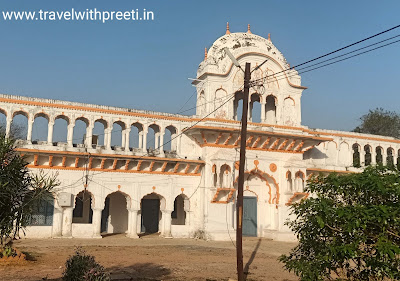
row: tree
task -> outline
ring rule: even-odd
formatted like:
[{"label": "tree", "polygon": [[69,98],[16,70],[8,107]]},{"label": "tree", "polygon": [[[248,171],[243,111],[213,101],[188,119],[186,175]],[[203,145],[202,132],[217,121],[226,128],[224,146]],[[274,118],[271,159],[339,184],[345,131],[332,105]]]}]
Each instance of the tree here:
[{"label": "tree", "polygon": [[360,133],[365,133],[392,137],[396,138],[400,138],[400,115],[393,111],[388,111],[381,108],[377,108],[373,110],[371,110],[366,114],[365,114],[360,118],[361,122],[361,125],[356,127],[353,131]]},{"label": "tree", "polygon": [[60,183],[56,180],[57,175],[48,176],[41,171],[36,174],[32,174],[28,171],[26,162],[15,149],[14,140],[5,138],[4,135],[0,137],[0,239],[3,246],[11,239],[19,235],[19,232],[25,228],[29,222],[31,216],[34,212],[35,206],[40,203],[40,200],[45,200],[49,197],[51,190]]},{"label": "tree", "polygon": [[297,218],[287,223],[297,236],[299,243],[288,255],[281,255],[280,259],[286,269],[293,272],[303,280],[400,280],[400,172],[394,168],[378,166],[365,168],[364,172],[344,175],[332,174],[325,176],[321,175],[310,179],[306,191],[312,194],[311,198],[302,201],[291,206],[291,213]]},{"label": "tree", "polygon": [[[22,139],[26,138],[26,130],[27,130],[26,126],[19,124],[12,124],[11,128],[10,129],[10,138],[17,139]],[[6,133],[6,128],[0,124],[0,136],[4,136]]]}]

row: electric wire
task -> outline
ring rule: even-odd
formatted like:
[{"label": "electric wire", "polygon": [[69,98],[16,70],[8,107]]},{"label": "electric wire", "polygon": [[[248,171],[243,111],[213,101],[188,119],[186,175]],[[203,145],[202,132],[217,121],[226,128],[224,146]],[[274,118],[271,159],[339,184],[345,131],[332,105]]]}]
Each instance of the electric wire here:
[{"label": "electric wire", "polygon": [[350,44],[328,53],[309,60],[305,62],[298,64],[289,68],[276,73],[274,75],[285,72],[298,67],[309,63],[320,59],[328,56],[346,49],[366,41],[386,33],[396,29],[400,27],[400,25],[398,25],[368,37],[358,41]]},{"label": "electric wire", "polygon": [[[296,69],[296,71],[299,71],[313,67],[338,58],[343,57],[356,52],[382,43],[391,40],[395,38],[400,37],[400,33],[399,35],[394,36],[380,41],[363,47],[357,49],[334,57],[323,61]],[[269,75],[267,75],[262,78],[256,79],[250,82],[254,83],[268,78],[272,76],[272,77],[276,79],[279,78],[279,80],[287,78],[286,73],[282,72],[280,72]],[[392,44],[395,43],[399,42],[399,40],[392,42],[373,49],[364,52],[360,52],[358,55],[366,53]],[[285,71],[289,71],[293,69],[294,68],[290,68]],[[344,60],[346,59],[344,59],[336,61],[339,62]],[[347,58],[351,58],[355,56],[351,56]],[[325,66],[326,66],[330,64],[326,64]],[[300,73],[304,73],[306,72],[302,72]],[[280,74],[278,75],[275,74]]]}]

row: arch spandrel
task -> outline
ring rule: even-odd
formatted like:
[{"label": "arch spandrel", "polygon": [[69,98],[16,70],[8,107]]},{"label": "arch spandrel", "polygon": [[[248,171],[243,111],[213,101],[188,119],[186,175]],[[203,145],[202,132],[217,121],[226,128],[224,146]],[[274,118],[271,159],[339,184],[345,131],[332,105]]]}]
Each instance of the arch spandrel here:
[{"label": "arch spandrel", "polygon": [[[251,176],[255,176],[264,181],[266,185],[268,188],[268,196],[269,194],[268,203],[271,204],[279,204],[280,195],[279,186],[279,185],[275,178],[268,173],[258,169],[259,168],[254,168],[253,170],[247,171],[245,173],[245,181]],[[238,177],[239,176],[237,176],[234,182],[237,188]]]}]

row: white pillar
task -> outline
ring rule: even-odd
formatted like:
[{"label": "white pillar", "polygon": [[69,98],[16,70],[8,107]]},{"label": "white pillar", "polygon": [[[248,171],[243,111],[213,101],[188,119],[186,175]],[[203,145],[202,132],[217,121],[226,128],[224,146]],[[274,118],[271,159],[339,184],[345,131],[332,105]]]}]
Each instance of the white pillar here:
[{"label": "white pillar", "polygon": [[384,166],[387,165],[387,155],[388,157],[387,153],[387,149],[383,148],[382,149],[382,163]]},{"label": "white pillar", "polygon": [[162,211],[163,219],[163,231],[162,236],[165,238],[172,238],[171,229],[171,215],[172,211],[170,210],[164,210]]},{"label": "white pillar", "polygon": [[65,207],[63,213],[62,232],[62,236],[65,238],[71,238],[72,236],[72,225],[73,211],[73,207]]},{"label": "white pillar", "polygon": [[181,141],[182,135],[180,135],[177,131],[178,137],[175,139],[176,143],[176,154],[179,155],[180,155]]},{"label": "white pillar", "polygon": [[139,149],[143,149],[143,137],[144,133],[145,132],[142,131],[138,132],[138,147]]},{"label": "white pillar", "polygon": [[6,138],[9,138],[10,136],[11,127],[12,121],[12,116],[8,115],[7,116],[6,123],[7,121],[6,128]]},{"label": "white pillar", "polygon": [[51,119],[48,123],[48,130],[47,143],[50,145],[52,145],[53,141],[53,135],[54,123],[56,123],[52,120]]},{"label": "white pillar", "polygon": [[111,137],[112,127],[111,127],[104,129],[105,135],[104,139],[105,141],[105,145],[107,150],[111,150]]},{"label": "white pillar", "polygon": [[361,144],[359,149],[360,161],[360,165],[361,167],[365,166],[365,153],[364,148]]},{"label": "white pillar", "polygon": [[148,129],[147,125],[145,126],[143,126],[143,136],[142,145],[142,149],[144,153],[147,153],[147,137]]},{"label": "white pillar", "polygon": [[[164,139],[165,129],[164,127],[160,127],[160,145],[159,143],[160,149],[159,147],[160,154],[158,154],[162,157],[164,157],[165,153],[164,155]],[[171,144],[171,149],[172,147],[172,142]],[[172,134],[171,137],[172,139]]]},{"label": "white pillar", "polygon": [[73,147],[73,132],[75,124],[74,122],[71,122],[68,126],[67,139],[68,147]]},{"label": "white pillar", "polygon": [[100,208],[92,208],[93,212],[92,222],[93,230],[93,238],[102,238],[100,233],[101,231],[101,225],[102,209]]},{"label": "white pillar", "polygon": [[128,212],[128,230],[127,237],[132,238],[139,238],[138,234],[137,233],[137,226],[138,218],[137,220],[138,214],[138,210],[136,209],[129,209]]},{"label": "white pillar", "polygon": [[284,116],[282,111],[283,101],[280,100],[278,96],[277,99],[275,101],[275,117],[272,121],[271,123],[274,124],[280,124],[284,125],[283,122]]},{"label": "white pillar", "polygon": [[159,141],[160,135],[160,131],[155,133],[154,148],[155,149],[159,148],[159,144],[160,146]]},{"label": "white pillar", "polygon": [[91,124],[91,123],[87,126],[86,131],[86,136],[85,143],[87,148],[92,148],[92,141],[94,125]]},{"label": "white pillar", "polygon": [[376,148],[371,147],[371,165],[376,165],[377,161],[376,163]]},{"label": "white pillar", "polygon": [[30,144],[32,141],[32,133],[33,123],[35,121],[29,118],[28,119],[28,125],[27,138],[27,142]]},{"label": "white pillar", "polygon": [[54,210],[53,219],[52,233],[52,237],[61,237],[62,235],[63,216],[63,208],[54,206]]},{"label": "white pillar", "polygon": [[125,135],[124,137],[123,135],[123,140],[125,136],[125,138],[124,147],[125,147],[125,151],[128,152],[130,151],[130,135],[131,129],[130,127],[125,129]]},{"label": "white pillar", "polygon": [[265,111],[266,103],[267,102],[263,101],[261,103],[261,123],[264,123],[265,121],[265,116],[266,118],[265,113],[266,115]]},{"label": "white pillar", "polygon": [[126,136],[126,129],[123,129],[121,132],[121,147],[125,148]]}]

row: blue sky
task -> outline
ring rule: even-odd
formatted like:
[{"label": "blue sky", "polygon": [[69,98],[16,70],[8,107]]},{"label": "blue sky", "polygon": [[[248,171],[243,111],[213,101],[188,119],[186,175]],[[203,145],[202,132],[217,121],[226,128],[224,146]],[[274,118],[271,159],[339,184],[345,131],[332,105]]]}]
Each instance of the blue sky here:
[{"label": "blue sky", "polygon": [[[119,22],[115,21],[105,23],[84,21],[78,22],[0,21],[0,93],[58,99],[176,113],[195,90],[187,78],[195,77],[197,68],[204,55],[204,47],[208,47],[225,32],[226,21],[230,23],[231,32],[245,32],[249,23],[253,33],[266,37],[270,33],[274,44],[284,55],[291,65],[295,65],[391,27],[399,24],[400,1],[205,1],[158,0],[136,1],[71,0],[57,1],[0,1],[0,10],[60,10],[95,8],[99,10],[118,10],[145,9],[155,11],[155,21]],[[303,124],[315,128],[351,130],[358,124],[358,118],[369,109],[377,107],[399,111],[400,97],[397,82],[400,76],[398,64],[400,60],[399,43],[386,48],[328,67],[302,75],[302,84],[309,88],[303,92],[302,107]],[[186,105],[186,109],[195,106],[195,97]],[[400,34],[400,29],[387,35],[381,39]]]}]

